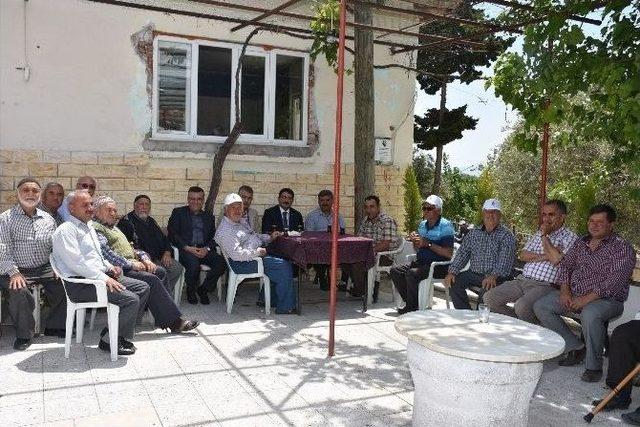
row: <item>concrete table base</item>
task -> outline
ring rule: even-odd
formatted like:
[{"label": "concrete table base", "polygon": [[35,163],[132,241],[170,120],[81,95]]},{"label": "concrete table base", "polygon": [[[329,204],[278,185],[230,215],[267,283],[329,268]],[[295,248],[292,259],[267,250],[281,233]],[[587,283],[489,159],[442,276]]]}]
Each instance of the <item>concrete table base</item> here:
[{"label": "concrete table base", "polygon": [[415,387],[413,411],[413,426],[500,426],[511,427],[527,425],[530,399],[534,391],[542,372],[542,363],[497,363],[461,358],[432,351],[409,339],[407,353],[408,360]]}]

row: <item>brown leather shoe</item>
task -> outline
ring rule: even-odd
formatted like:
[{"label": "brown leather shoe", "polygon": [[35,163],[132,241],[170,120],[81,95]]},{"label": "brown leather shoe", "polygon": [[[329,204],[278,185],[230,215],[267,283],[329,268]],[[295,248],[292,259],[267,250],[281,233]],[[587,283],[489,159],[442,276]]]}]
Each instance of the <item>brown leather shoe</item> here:
[{"label": "brown leather shoe", "polygon": [[573,366],[582,363],[586,355],[586,347],[581,348],[583,349],[569,351],[558,363],[561,366]]}]

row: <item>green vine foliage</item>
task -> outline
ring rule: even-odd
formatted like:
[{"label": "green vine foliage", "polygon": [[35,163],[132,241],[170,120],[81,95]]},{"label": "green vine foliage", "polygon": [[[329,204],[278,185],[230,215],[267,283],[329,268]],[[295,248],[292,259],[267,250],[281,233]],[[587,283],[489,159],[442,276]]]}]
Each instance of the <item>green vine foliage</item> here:
[{"label": "green vine foliage", "polygon": [[[518,147],[535,152],[540,143],[542,126],[547,121],[552,128],[561,129],[555,136],[557,142],[568,145],[579,139],[599,140],[611,145],[614,154],[611,159],[612,164],[634,163],[636,172],[640,173],[640,161],[637,153],[640,148],[640,0],[611,0],[598,10],[600,3],[586,0],[559,3],[548,0],[532,0],[533,11],[510,12],[501,17],[501,22],[508,24],[552,13],[547,21],[525,27],[522,53],[509,52],[502,55],[495,64],[493,77],[486,83],[493,86],[496,94],[522,114],[523,124],[513,136],[514,142]],[[567,19],[569,13],[603,19],[600,28]],[[549,39],[552,46],[548,49]]]},{"label": "green vine foliage", "polygon": [[[314,38],[310,51],[310,57],[314,60],[319,56],[324,56],[329,66],[337,71],[338,47],[340,3],[338,0],[315,0],[313,9],[315,13],[314,18],[310,23],[310,27],[313,32]],[[349,69],[345,71],[349,74]]]}]

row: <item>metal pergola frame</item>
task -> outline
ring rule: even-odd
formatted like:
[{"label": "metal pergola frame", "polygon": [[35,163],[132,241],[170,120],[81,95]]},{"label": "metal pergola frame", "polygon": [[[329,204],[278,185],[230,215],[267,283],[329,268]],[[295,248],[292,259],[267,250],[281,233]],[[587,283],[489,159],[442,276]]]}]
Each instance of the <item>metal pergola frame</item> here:
[{"label": "metal pergola frame", "polygon": [[[476,38],[499,32],[521,33],[522,27],[547,20],[550,16],[559,15],[578,22],[600,25],[601,21],[571,14],[560,10],[549,11],[538,17],[512,25],[504,26],[465,19],[451,15],[429,12],[429,5],[417,0],[397,0],[411,6],[404,8],[374,3],[363,0],[340,0],[340,14],[338,40],[338,55],[336,95],[336,118],[334,157],[334,210],[332,228],[331,275],[329,315],[330,319],[328,356],[334,356],[337,285],[337,244],[339,228],[338,217],[340,196],[343,93],[344,85],[344,60],[347,40],[355,39],[346,34],[347,27],[364,29],[384,33],[373,39],[373,44],[389,46],[393,55],[407,52],[423,50],[433,50],[450,44],[463,45],[469,48],[484,46]],[[139,9],[222,21],[237,24],[230,31],[235,32],[247,27],[255,27],[307,39],[313,38],[316,34],[308,28],[264,22],[264,19],[274,16],[281,16],[309,22],[316,17],[285,11],[302,0],[286,0],[278,6],[271,9],[248,5],[214,0],[188,0],[189,3],[219,7],[246,12],[255,12],[259,14],[251,19],[244,19],[217,14],[182,10],[132,2],[124,0],[86,0],[91,2],[107,4]],[[366,5],[374,9],[391,13],[413,16],[424,20],[401,29],[389,28],[347,21],[346,13],[348,5]],[[480,28],[482,29],[464,37],[450,37],[406,31],[405,29],[425,24],[424,19],[435,21],[447,21]],[[518,10],[536,11],[531,5],[511,0],[481,0],[477,3],[486,3]],[[546,163],[548,146],[548,124],[544,126],[543,162],[541,168],[541,200],[545,195],[547,167]],[[391,34],[417,37],[419,44],[411,45],[379,40]]]}]

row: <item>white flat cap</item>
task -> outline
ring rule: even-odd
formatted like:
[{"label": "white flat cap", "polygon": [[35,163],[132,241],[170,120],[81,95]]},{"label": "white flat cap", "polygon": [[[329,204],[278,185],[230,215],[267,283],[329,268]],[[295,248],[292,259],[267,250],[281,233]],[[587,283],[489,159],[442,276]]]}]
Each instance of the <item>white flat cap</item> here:
[{"label": "white flat cap", "polygon": [[224,205],[225,207],[231,204],[239,202],[242,203],[242,199],[238,194],[234,193],[230,193],[225,197],[224,201]]},{"label": "white flat cap", "polygon": [[483,206],[483,210],[496,210],[501,211],[501,204],[499,200],[495,199],[488,199],[484,202]]},{"label": "white flat cap", "polygon": [[439,196],[435,195],[429,195],[424,201],[424,202],[436,207],[438,209],[442,209],[443,201]]}]

